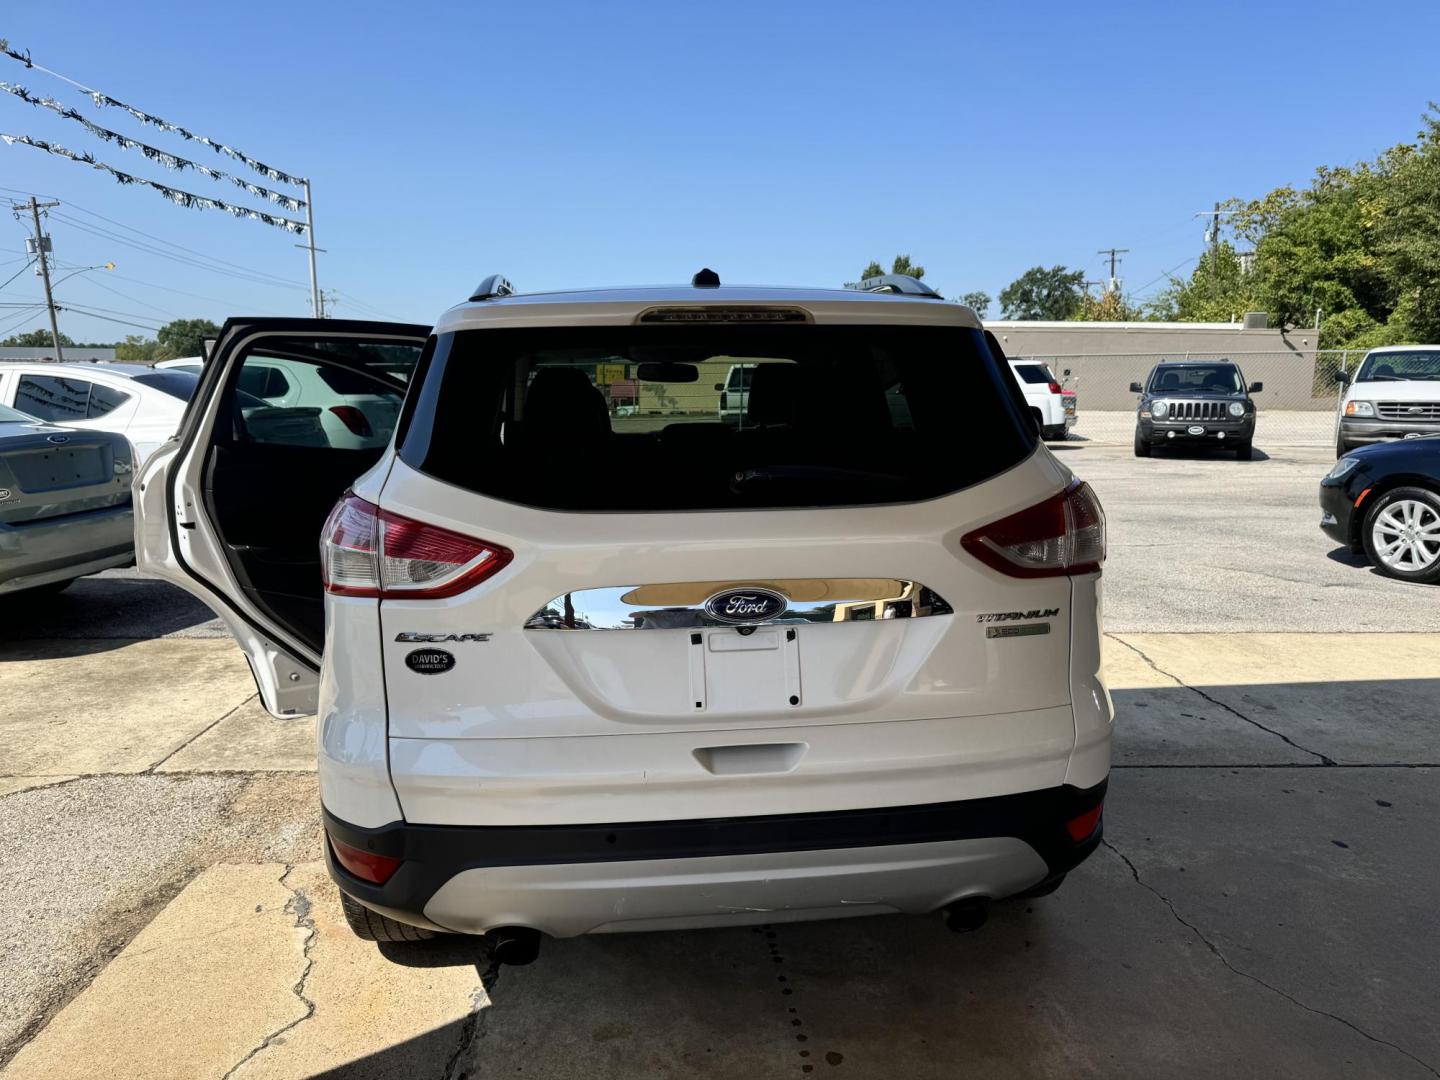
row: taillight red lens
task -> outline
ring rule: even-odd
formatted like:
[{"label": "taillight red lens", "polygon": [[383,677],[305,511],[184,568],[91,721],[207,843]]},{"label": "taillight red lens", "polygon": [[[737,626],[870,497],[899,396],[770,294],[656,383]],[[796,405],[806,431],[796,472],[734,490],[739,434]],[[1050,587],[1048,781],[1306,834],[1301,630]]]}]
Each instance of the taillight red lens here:
[{"label": "taillight red lens", "polygon": [[1052,381],[1048,384],[1049,393],[1058,395],[1062,393],[1062,388],[1059,383]]},{"label": "taillight red lens", "polygon": [[369,852],[345,843],[329,835],[330,846],[337,862],[347,871],[362,880],[375,884],[384,884],[395,872],[401,864],[402,860],[392,857]]},{"label": "taillight red lens", "polygon": [[364,437],[373,437],[373,430],[365,414],[357,407],[346,405],[330,406],[329,411],[339,419],[352,434]]},{"label": "taillight red lens", "polygon": [[1105,522],[1103,509],[1088,484],[1077,480],[1064,490],[1040,503],[982,527],[961,538],[964,549],[986,564],[1009,575],[1019,577],[1039,577],[1089,573],[1100,570],[1105,558]]},{"label": "taillight red lens", "polygon": [[1084,841],[1094,834],[1102,815],[1102,805],[1097,805],[1092,809],[1066,822],[1066,828],[1072,840],[1077,843]]},{"label": "taillight red lens", "polygon": [[326,589],[334,594],[391,598],[441,598],[456,595],[500,571],[514,556],[508,548],[382,510],[348,492],[332,511],[321,537],[322,573]]}]

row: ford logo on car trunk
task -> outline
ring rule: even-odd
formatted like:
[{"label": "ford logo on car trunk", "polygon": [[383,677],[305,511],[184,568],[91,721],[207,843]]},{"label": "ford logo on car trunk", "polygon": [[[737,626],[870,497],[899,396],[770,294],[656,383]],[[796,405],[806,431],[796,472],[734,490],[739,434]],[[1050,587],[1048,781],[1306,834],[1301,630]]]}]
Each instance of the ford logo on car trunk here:
[{"label": "ford logo on car trunk", "polygon": [[769,589],[757,588],[725,590],[709,598],[704,605],[706,613],[718,621],[730,624],[745,624],[769,621],[783,614],[788,609],[788,600],[782,595]]}]

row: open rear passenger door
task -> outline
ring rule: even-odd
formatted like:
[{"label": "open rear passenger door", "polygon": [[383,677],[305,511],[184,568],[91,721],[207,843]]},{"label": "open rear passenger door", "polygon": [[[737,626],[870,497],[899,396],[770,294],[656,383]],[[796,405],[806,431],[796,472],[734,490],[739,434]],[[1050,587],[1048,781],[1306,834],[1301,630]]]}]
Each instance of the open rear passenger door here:
[{"label": "open rear passenger door", "polygon": [[205,365],[178,434],[151,456],[135,480],[137,566],[143,573],[170,581],[201,599],[224,621],[247,655],[264,705],[276,717],[315,713],[325,626],[318,537],[331,507],[355,479],[377,465],[391,441],[402,403],[430,331],[428,326],[345,320],[236,318],[226,322]]}]

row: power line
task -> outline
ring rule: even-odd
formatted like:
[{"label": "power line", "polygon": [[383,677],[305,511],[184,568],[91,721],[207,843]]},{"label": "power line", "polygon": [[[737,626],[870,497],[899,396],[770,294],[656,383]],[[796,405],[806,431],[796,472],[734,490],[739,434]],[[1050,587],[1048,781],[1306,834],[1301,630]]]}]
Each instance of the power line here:
[{"label": "power line", "polygon": [[55,215],[57,219],[76,229],[121,244],[150,255],[170,260],[179,264],[248,282],[278,288],[304,288],[237,272],[210,265],[197,259],[168,252],[150,245],[121,236],[109,230],[99,228],[63,215]]},{"label": "power line", "polygon": [[33,265],[33,260],[28,260],[24,266],[2,284],[0,284],[1,291]]},{"label": "power line", "polygon": [[[151,241],[252,276],[273,278],[276,282],[301,290],[307,288],[303,283],[268,272],[234,263],[176,243],[108,217],[67,199],[65,205],[70,209],[76,210]],[[0,190],[19,194],[44,198],[55,198],[49,195],[0,186]]]}]

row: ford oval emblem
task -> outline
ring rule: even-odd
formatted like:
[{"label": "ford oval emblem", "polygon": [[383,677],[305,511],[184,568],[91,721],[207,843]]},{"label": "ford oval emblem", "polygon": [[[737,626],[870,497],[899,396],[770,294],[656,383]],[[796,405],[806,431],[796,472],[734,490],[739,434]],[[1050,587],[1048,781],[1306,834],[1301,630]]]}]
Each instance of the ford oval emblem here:
[{"label": "ford oval emblem", "polygon": [[70,436],[60,435],[50,435],[46,437],[47,442],[59,445],[68,443],[70,440]]},{"label": "ford oval emblem", "polygon": [[773,620],[783,614],[788,608],[788,599],[777,592],[762,588],[746,588],[742,589],[729,589],[714,595],[705,602],[704,609],[709,616],[720,622],[733,625],[750,624]]}]

